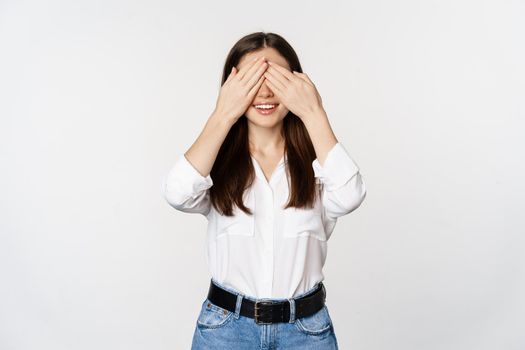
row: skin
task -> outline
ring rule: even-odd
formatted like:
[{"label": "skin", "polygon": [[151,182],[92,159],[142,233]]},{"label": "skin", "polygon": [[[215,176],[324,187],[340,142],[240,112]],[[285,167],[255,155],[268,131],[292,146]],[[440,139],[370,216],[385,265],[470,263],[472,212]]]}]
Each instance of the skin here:
[{"label": "skin", "polygon": [[[248,120],[248,136],[250,144],[250,151],[259,164],[265,175],[268,181],[270,179],[273,172],[284,153],[284,140],[280,133],[283,124],[283,120],[289,111],[286,107],[268,86],[269,80],[264,77],[264,73],[270,68],[269,64],[259,63],[264,69],[262,77],[263,81],[245,113]],[[290,67],[284,57],[280,55],[278,51],[272,48],[264,48],[264,49],[246,54],[240,61],[237,66],[241,70],[249,64],[255,58],[278,63],[290,72]],[[278,103],[275,111],[269,115],[261,115],[253,105],[261,102]]]},{"label": "skin", "polygon": [[[302,120],[308,132],[314,147],[318,161],[322,167],[328,153],[338,141],[331,127],[320,96],[313,82],[305,73],[291,72],[286,60],[274,48],[265,48],[246,54],[232,70],[220,90],[215,109],[197,139],[184,155],[197,171],[203,176],[207,176],[210,172],[220,148],[231,127],[244,113],[248,120],[250,151],[257,160],[268,179],[284,152],[284,142],[280,134],[284,117],[290,110]],[[276,111],[268,116],[260,115],[252,105],[261,101],[269,101],[279,103]]]},{"label": "skin", "polygon": [[275,112],[268,116],[261,115],[251,104],[246,113],[249,129],[249,137],[252,147],[252,153],[259,154],[262,163],[277,164],[282,155],[284,142],[280,134],[283,120],[289,110],[303,121],[308,131],[315,149],[317,157],[322,166],[327,154],[338,141],[331,127],[325,110],[322,105],[322,99],[315,85],[306,73],[292,72],[285,58],[276,50],[272,48],[266,48],[248,54],[238,63],[241,68],[255,57],[262,57],[268,64],[263,74],[264,79],[257,92],[252,103],[263,101],[270,101],[279,103]]}]

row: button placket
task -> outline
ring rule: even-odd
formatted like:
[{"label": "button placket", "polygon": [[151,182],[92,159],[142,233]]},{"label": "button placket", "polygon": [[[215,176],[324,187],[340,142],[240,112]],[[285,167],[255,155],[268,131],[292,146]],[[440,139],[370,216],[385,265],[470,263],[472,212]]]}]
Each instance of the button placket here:
[{"label": "button placket", "polygon": [[264,288],[263,294],[267,295],[271,295],[273,287],[274,250],[274,216],[273,212],[274,208],[274,200],[273,191],[270,185],[264,184],[262,190],[263,194],[259,199],[263,204],[260,210],[263,220],[263,225],[261,225],[262,237],[264,243],[262,248],[263,250],[262,273],[261,277]]},{"label": "button placket", "polygon": [[275,238],[274,215],[275,205],[274,194],[273,189],[271,185],[268,185],[270,202],[268,216],[269,214],[269,226],[271,231],[269,249],[270,247],[269,268],[269,272],[270,276],[269,277],[270,281],[269,286],[269,295],[273,289],[274,262],[274,244]]}]

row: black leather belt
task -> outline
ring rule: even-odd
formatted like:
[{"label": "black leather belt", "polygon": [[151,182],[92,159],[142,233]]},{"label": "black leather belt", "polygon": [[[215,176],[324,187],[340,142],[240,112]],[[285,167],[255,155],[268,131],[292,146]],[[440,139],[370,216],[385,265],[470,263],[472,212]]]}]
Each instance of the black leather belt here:
[{"label": "black leather belt", "polygon": [[[290,318],[290,305],[289,301],[259,300],[255,302],[243,297],[240,310],[240,315],[254,318],[257,324],[269,324],[279,322],[289,322]],[[325,305],[326,295],[326,291],[322,282],[319,282],[317,288],[309,294],[299,298],[294,298],[295,304],[295,319],[311,315],[317,312]],[[237,295],[216,285],[211,281],[207,298],[212,303],[224,309],[235,312],[237,301]]]}]

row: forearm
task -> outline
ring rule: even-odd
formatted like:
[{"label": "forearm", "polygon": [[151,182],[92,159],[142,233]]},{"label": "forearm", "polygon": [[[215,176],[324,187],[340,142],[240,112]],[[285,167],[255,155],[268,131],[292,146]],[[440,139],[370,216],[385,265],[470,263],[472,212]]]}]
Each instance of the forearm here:
[{"label": "forearm", "polygon": [[214,112],[210,116],[200,134],[192,145],[184,154],[188,160],[203,177],[209,175],[215,161],[220,148],[233,123],[232,119]]},{"label": "forearm", "polygon": [[310,115],[302,118],[313,144],[319,163],[323,165],[328,153],[338,141],[330,125],[327,115],[323,107]]}]

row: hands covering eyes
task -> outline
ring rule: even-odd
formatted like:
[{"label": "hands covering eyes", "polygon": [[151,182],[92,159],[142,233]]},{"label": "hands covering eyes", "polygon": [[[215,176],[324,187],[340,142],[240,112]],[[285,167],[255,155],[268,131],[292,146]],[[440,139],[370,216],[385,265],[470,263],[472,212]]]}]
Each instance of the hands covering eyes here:
[{"label": "hands covering eyes", "polygon": [[263,58],[256,58],[237,71],[237,67],[233,67],[227,79],[220,89],[219,95],[216,106],[216,111],[229,118],[233,118],[234,121],[244,114],[251,105],[257,92],[264,81],[266,80],[268,86],[286,108],[302,119],[308,117],[322,108],[322,100],[314,84],[306,74],[294,71],[292,72],[272,61],[267,61]]}]

